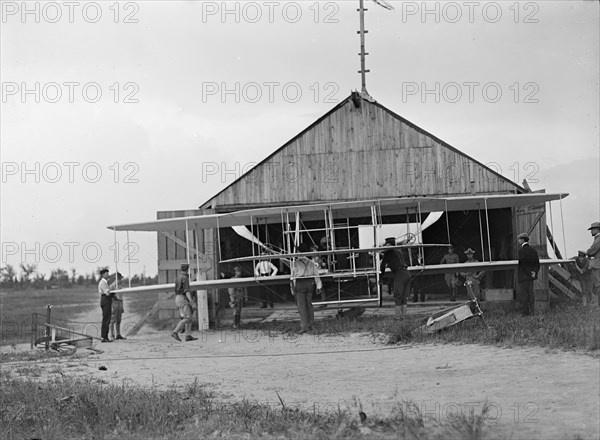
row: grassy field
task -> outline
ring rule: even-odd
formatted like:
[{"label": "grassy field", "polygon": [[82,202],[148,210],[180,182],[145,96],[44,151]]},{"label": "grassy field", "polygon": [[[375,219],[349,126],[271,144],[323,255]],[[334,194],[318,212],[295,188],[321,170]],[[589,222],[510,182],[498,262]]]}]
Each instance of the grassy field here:
[{"label": "grassy field", "polygon": [[[428,315],[411,315],[403,321],[396,321],[390,317],[362,317],[353,320],[341,319],[316,321],[315,332],[322,334],[361,332],[385,335],[389,343],[407,342],[472,343],[508,346],[536,346],[557,349],[574,349],[597,353],[600,348],[600,309],[582,306],[573,300],[553,303],[551,309],[532,317],[523,317],[514,312],[498,309],[484,313],[487,329],[479,319],[475,318],[433,335],[422,335],[413,330],[424,323]],[[35,312],[45,317],[45,304],[53,304],[52,315],[53,320],[65,320],[70,323],[80,314],[98,309],[98,324],[100,320],[99,303],[95,289],[75,289],[54,290],[0,291],[0,316],[2,320],[0,344],[5,345],[29,342],[31,337],[31,314]],[[126,314],[135,315],[149,310],[158,298],[154,295],[130,294],[126,300]],[[245,324],[245,328],[258,331],[287,333],[297,330],[299,322],[272,322],[266,323]],[[163,329],[172,325],[159,322],[155,316],[147,322],[156,328]],[[246,316],[253,309],[246,309]]]},{"label": "grassy field", "polygon": [[[360,401],[355,411],[316,408],[312,411],[294,409],[286,406],[284,400],[277,406],[262,405],[245,400],[232,404],[219,402],[203,385],[196,383],[183,390],[161,391],[137,387],[108,385],[104,380],[90,381],[71,379],[44,380],[36,363],[32,362],[13,369],[0,368],[0,384],[2,391],[0,406],[1,439],[41,438],[140,439],[246,438],[340,438],[361,439],[382,438],[437,439],[456,438],[477,440],[508,437],[495,426],[489,426],[482,414],[466,414],[459,419],[440,421],[428,419],[418,412],[405,412],[411,402],[397,402],[397,410],[387,417],[359,416]],[[329,319],[316,322],[315,333],[325,335],[355,332],[380,335],[386,343],[445,343],[486,344],[506,347],[533,346],[564,350],[575,350],[598,356],[600,308],[584,308],[576,303],[564,302],[534,317],[523,317],[514,312],[494,310],[484,314],[488,328],[477,317],[434,335],[424,335],[414,331],[428,317],[412,315],[399,322],[388,316],[360,317],[353,319]],[[2,292],[3,341],[15,340],[14,335],[6,332],[9,322],[23,323],[24,328],[29,325],[33,311],[44,314],[44,304],[54,304],[53,317],[68,319],[98,307],[95,291],[73,290],[58,291]],[[296,331],[300,325],[296,322],[246,323],[244,328],[252,331],[285,333]],[[65,355],[60,353],[40,351],[1,356],[2,362],[36,360]],[[152,306],[156,297],[130,297],[127,304],[130,313],[143,312]],[[86,362],[77,352],[72,358],[74,362]]]},{"label": "grassy field", "polygon": [[[1,324],[0,345],[7,345],[23,343],[30,343],[31,333],[32,314],[37,313],[44,317],[46,313],[46,305],[52,305],[52,320],[71,322],[75,320],[77,316],[94,309],[98,310],[98,324],[101,319],[98,294],[96,287],[84,288],[79,287],[70,289],[28,290],[0,290],[0,312]],[[157,300],[157,295],[131,294],[126,300],[126,313],[136,314],[148,311]]]},{"label": "grassy field", "polygon": [[108,385],[96,382],[64,380],[42,383],[34,381],[25,381],[12,377],[10,373],[2,372],[0,378],[4,397],[0,402],[2,428],[0,439],[42,438],[48,440],[69,438],[118,439],[277,438],[313,439],[347,438],[352,439],[390,438],[467,439],[474,440],[492,438],[482,415],[468,415],[449,421],[437,422],[426,418],[416,410],[407,412],[407,405],[400,403],[389,417],[378,418],[333,408],[302,411],[287,407],[283,401],[278,406],[262,405],[245,400],[232,404],[222,404],[215,401],[210,393],[197,383],[188,386],[185,391],[161,391],[131,387]]},{"label": "grassy field", "polygon": [[[505,347],[534,346],[554,349],[579,350],[598,355],[600,347],[600,308],[584,307],[574,302],[565,302],[555,305],[548,311],[524,318],[520,313],[498,309],[486,312],[484,316],[487,328],[479,318],[472,318],[435,334],[423,334],[414,330],[425,323],[429,314],[410,315],[404,320],[396,321],[390,316],[381,316],[361,317],[354,319],[335,319],[316,321],[314,334],[358,333],[382,334],[389,344],[404,343],[469,343],[501,346]],[[299,327],[299,322],[271,322],[269,323],[247,323],[244,328],[267,332],[295,332]]]}]

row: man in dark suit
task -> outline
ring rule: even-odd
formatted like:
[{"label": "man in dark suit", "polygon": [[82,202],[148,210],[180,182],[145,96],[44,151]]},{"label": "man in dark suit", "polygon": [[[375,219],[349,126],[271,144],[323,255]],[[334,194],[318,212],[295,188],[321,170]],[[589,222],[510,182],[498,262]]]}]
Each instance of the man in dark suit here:
[{"label": "man in dark suit", "polygon": [[[395,304],[395,319],[401,319],[407,315],[407,300],[410,290],[410,286],[411,276],[404,258],[400,251],[396,249],[389,249],[384,252],[380,267],[381,272],[380,277],[382,281],[385,273],[386,266],[389,267],[393,275],[393,292]],[[396,245],[396,240],[393,236],[385,239],[385,246],[392,246]]]},{"label": "man in dark suit", "polygon": [[593,238],[593,242],[590,248],[585,253],[589,261],[589,268],[591,273],[592,283],[592,287],[591,306],[599,306],[600,286],[600,222],[593,222],[589,229]]},{"label": "man in dark suit", "polygon": [[534,314],[535,297],[534,292],[534,281],[537,277],[540,267],[538,253],[529,244],[529,236],[525,232],[518,235],[519,252],[518,250],[518,289],[520,301],[523,306],[522,312],[523,316],[532,315]]}]

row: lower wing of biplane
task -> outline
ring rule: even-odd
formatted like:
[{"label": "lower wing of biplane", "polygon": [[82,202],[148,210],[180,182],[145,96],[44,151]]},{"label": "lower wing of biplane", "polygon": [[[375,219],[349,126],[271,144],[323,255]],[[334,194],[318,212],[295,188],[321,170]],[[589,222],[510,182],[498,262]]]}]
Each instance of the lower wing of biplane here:
[{"label": "lower wing of biplane", "polygon": [[[190,289],[194,291],[216,289],[224,289],[238,287],[265,286],[270,286],[280,284],[289,284],[290,280],[290,275],[278,275],[267,277],[250,277],[208,280],[190,281]],[[174,292],[175,284],[170,282],[170,284],[150,285],[119,289],[118,292],[122,294],[133,293],[153,293]]]},{"label": "lower wing of biplane", "polygon": [[[504,261],[497,261],[468,263],[446,264],[418,266],[413,266],[408,268],[412,275],[414,276],[415,272],[432,275],[435,274],[456,273],[467,272],[477,272],[481,271],[488,272],[510,270],[515,270],[518,266],[518,260],[506,260]],[[572,260],[558,259],[541,259],[539,262],[541,266],[546,266],[560,264],[572,263]]]},{"label": "lower wing of biplane", "polygon": [[[412,276],[428,274],[438,274],[481,271],[489,272],[516,269],[518,265],[518,260],[436,265],[412,266],[408,268]],[[261,277],[249,277],[191,281],[189,287],[193,290],[225,289],[235,287],[270,286],[288,284],[293,278],[290,274]],[[343,281],[361,277],[375,279],[377,273],[373,271],[358,271],[354,273],[349,272],[331,273],[320,273],[319,276],[322,280]],[[119,289],[119,293],[125,294],[130,293],[157,293],[174,291],[174,283],[169,284],[151,285]],[[542,259],[539,264],[543,266],[566,263],[572,263],[572,260],[558,260]],[[378,297],[369,299],[363,297],[363,301],[376,301]],[[340,301],[331,301],[335,304]],[[369,296],[367,291],[364,296]]]}]

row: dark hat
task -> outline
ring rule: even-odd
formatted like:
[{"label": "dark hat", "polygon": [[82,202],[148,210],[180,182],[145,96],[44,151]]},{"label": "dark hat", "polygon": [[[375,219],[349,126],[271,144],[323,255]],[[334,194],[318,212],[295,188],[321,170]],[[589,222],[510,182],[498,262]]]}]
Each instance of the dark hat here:
[{"label": "dark hat", "polygon": [[468,254],[475,254],[476,252],[470,248],[469,248],[463,253]]},{"label": "dark hat", "polygon": [[396,241],[395,237],[389,237],[385,239],[385,243],[388,244],[392,245],[396,245]]},{"label": "dark hat", "polygon": [[600,229],[600,222],[593,222],[589,228],[587,229],[590,230],[596,228]]},{"label": "dark hat", "polygon": [[181,270],[184,271],[188,271],[189,269],[189,264],[185,263],[183,264],[181,264]]},{"label": "dark hat", "polygon": [[107,273],[109,272],[109,269],[107,268],[103,268],[105,269],[101,269],[99,272],[100,275],[104,275],[102,274]]},{"label": "dark hat", "polygon": [[297,252],[304,253],[308,252],[309,250],[309,248],[307,244],[303,242],[297,248]]},{"label": "dark hat", "polygon": [[526,233],[522,233],[517,236],[518,239],[524,239],[528,240],[529,239],[529,235]]}]

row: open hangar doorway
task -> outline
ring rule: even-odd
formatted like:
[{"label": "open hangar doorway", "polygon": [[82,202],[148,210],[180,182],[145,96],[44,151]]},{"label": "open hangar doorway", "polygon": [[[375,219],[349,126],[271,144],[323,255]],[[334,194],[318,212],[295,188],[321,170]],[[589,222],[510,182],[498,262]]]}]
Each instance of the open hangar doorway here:
[{"label": "open hangar doorway", "polygon": [[[457,211],[445,212],[439,220],[423,231],[423,239],[425,243],[447,243],[450,236],[450,242],[454,247],[454,252],[458,255],[460,262],[465,262],[467,258],[464,252],[470,248],[475,251],[474,258],[479,261],[495,261],[510,260],[514,258],[515,250],[512,208],[507,208],[487,210],[488,219],[485,210]],[[445,282],[443,274],[419,276],[418,287],[424,289],[427,296],[434,296],[449,294],[449,289]],[[482,280],[481,288],[513,288],[514,280],[514,271],[498,271],[486,273]],[[439,264],[448,248],[424,248],[425,265]],[[459,296],[466,297],[467,293],[465,286],[460,286],[458,292]]]}]

